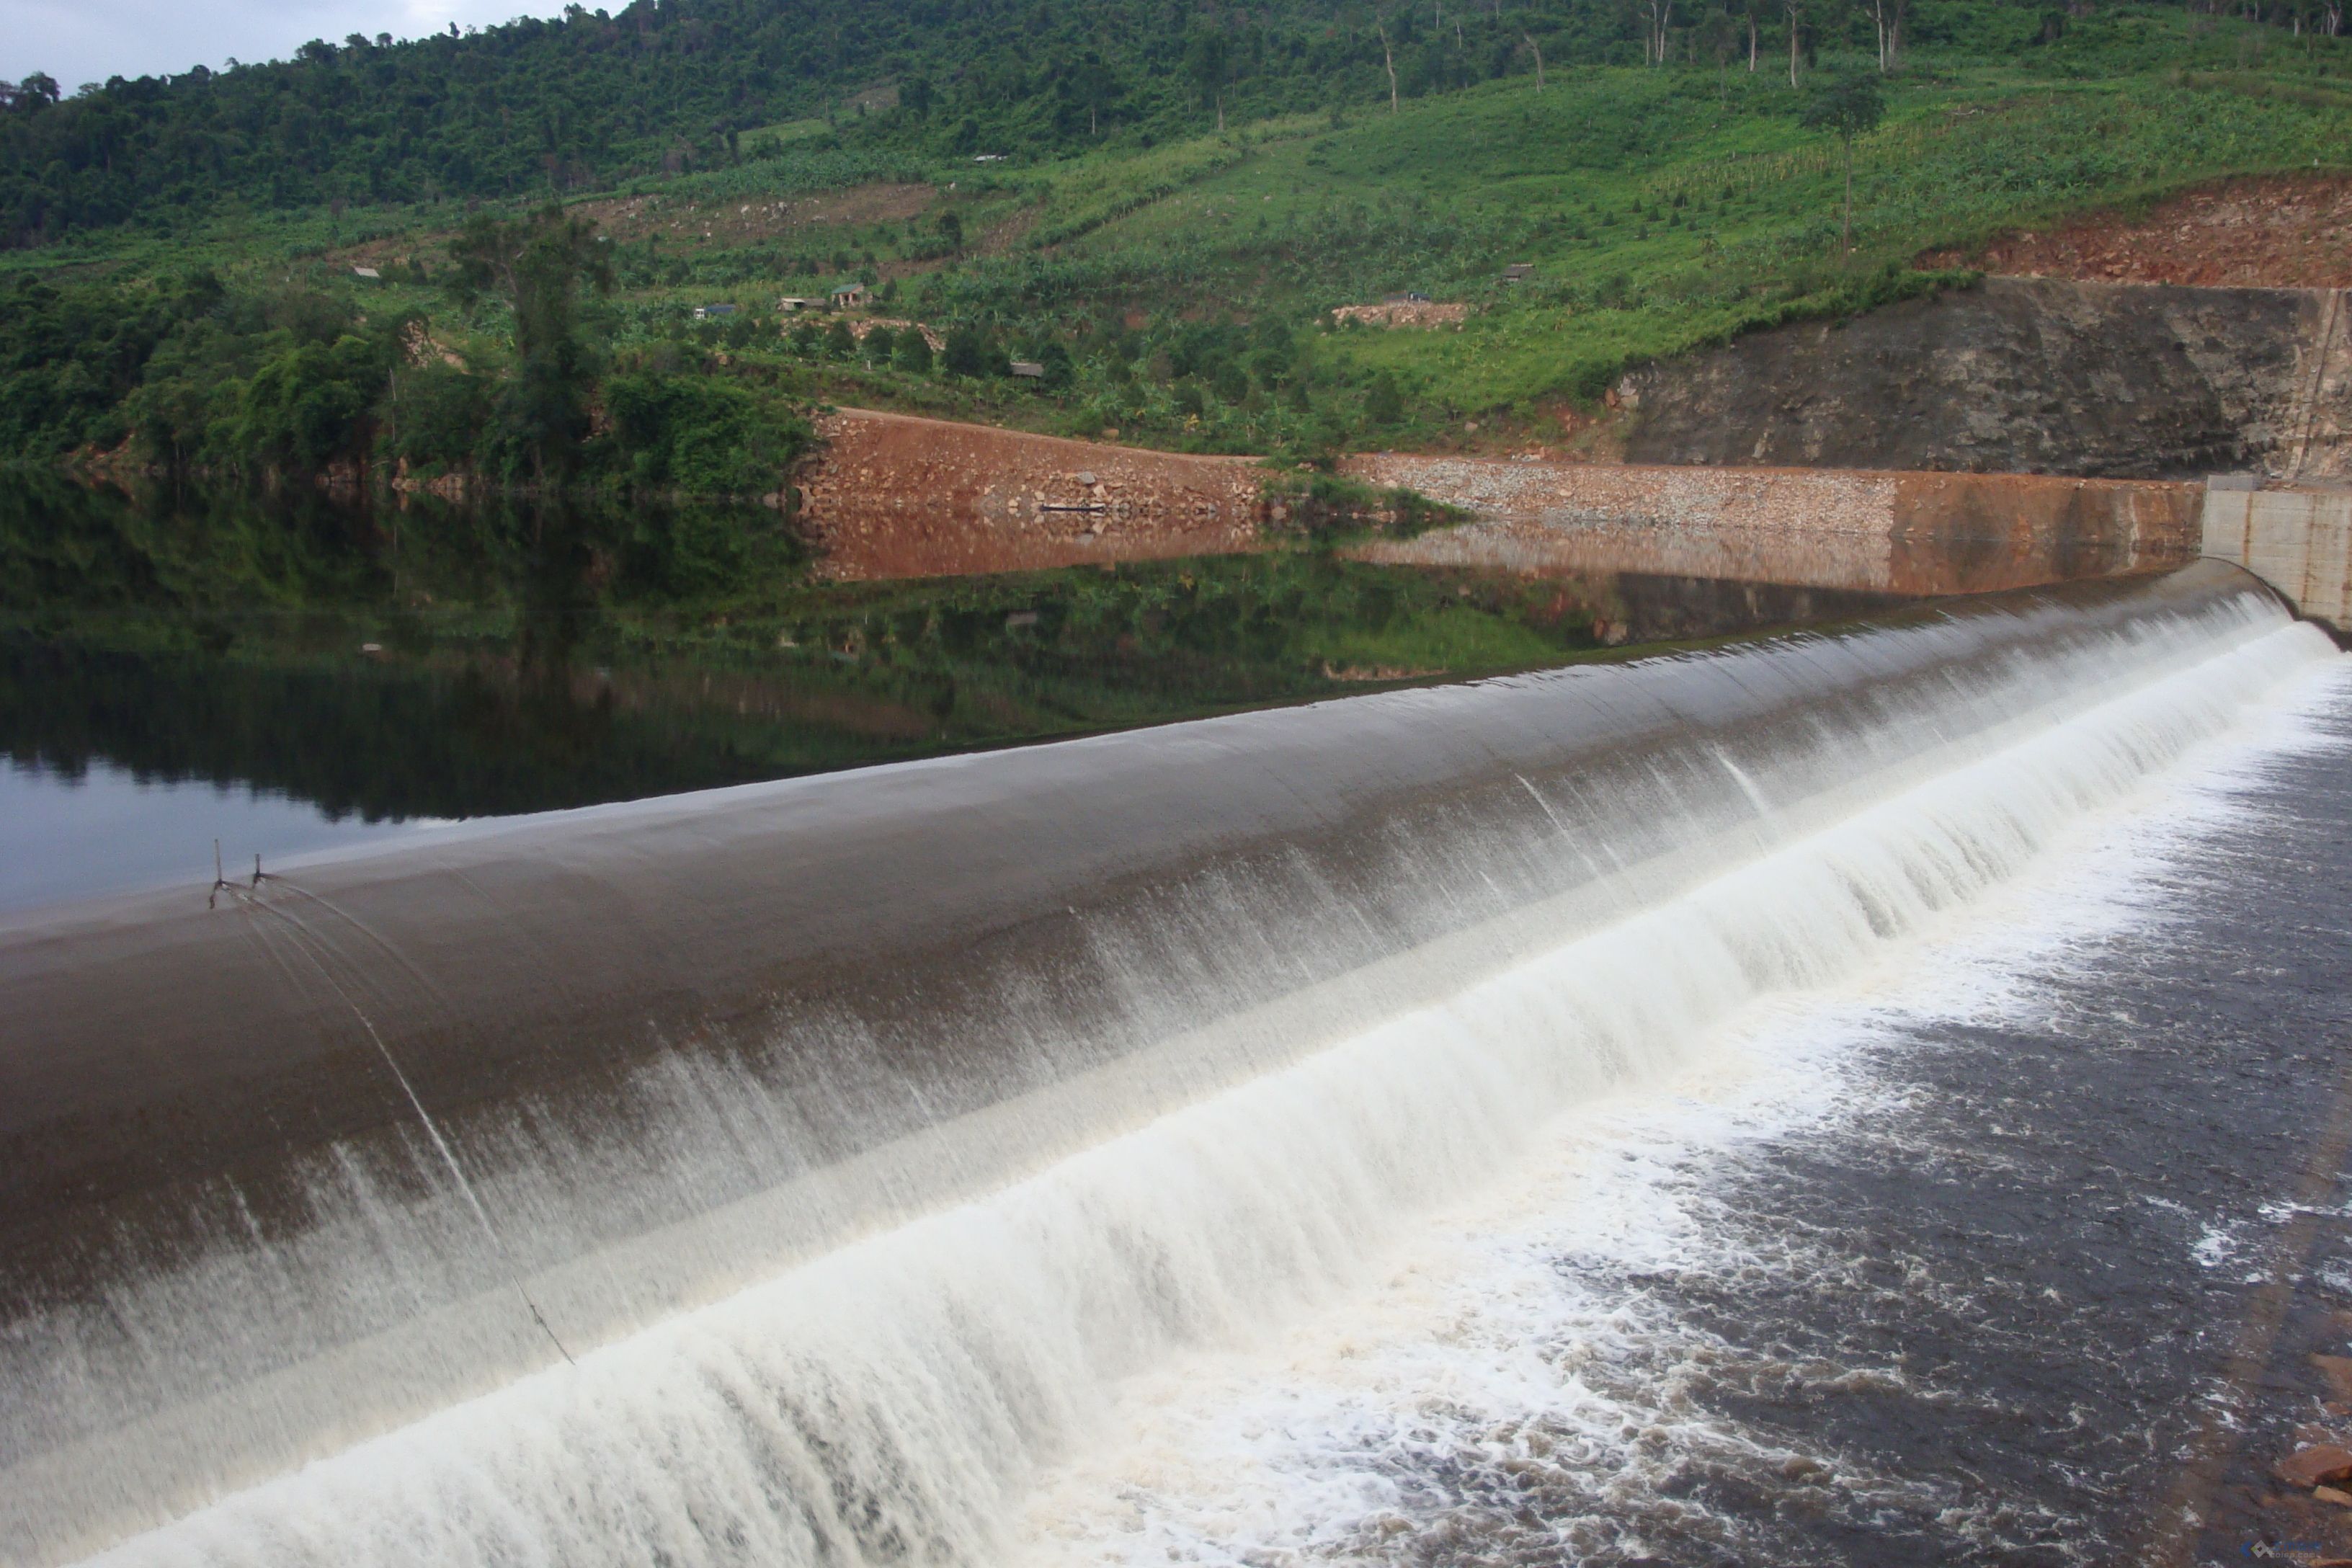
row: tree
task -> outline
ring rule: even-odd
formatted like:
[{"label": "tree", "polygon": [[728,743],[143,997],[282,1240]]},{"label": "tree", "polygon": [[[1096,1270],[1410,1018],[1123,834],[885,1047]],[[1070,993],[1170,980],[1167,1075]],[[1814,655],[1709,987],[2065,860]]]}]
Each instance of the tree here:
[{"label": "tree", "polygon": [[1384,64],[1390,87],[1391,112],[1397,112],[1399,95],[1391,46],[1383,22],[1376,17],[1376,26],[1383,47]]},{"label": "tree", "polygon": [[1196,32],[1188,42],[1184,60],[1185,73],[1199,90],[1203,104],[1214,102],[1218,132],[1225,131],[1222,95],[1230,73],[1231,58],[1229,41],[1222,29],[1208,28]]},{"label": "tree", "polygon": [[1737,25],[1727,11],[1717,9],[1708,12],[1701,22],[1696,40],[1699,46],[1718,66],[1718,105],[1727,103],[1727,68],[1729,59],[1738,52],[1739,43]]},{"label": "tree", "polygon": [[346,335],[331,345],[316,342],[289,344],[262,363],[245,387],[236,417],[236,446],[239,452],[287,471],[315,472],[354,447],[390,358],[386,343]]},{"label": "tree", "polygon": [[985,333],[976,326],[960,325],[948,331],[941,358],[941,366],[948,374],[974,378],[985,377],[996,368],[996,359]]},{"label": "tree", "polygon": [[1076,100],[1085,106],[1087,115],[1087,132],[1090,137],[1099,136],[1099,120],[1117,101],[1120,94],[1117,74],[1094,50],[1087,50],[1071,74],[1069,86]]},{"label": "tree", "polygon": [[587,402],[596,369],[579,321],[579,297],[583,285],[604,292],[614,284],[608,248],[587,220],[569,217],[552,203],[521,220],[500,220],[480,213],[471,217],[450,246],[452,290],[466,302],[494,293],[511,308],[518,374],[499,401],[514,434],[531,455],[535,475],[542,486],[569,473],[587,428]]},{"label": "tree", "polygon": [[929,343],[920,328],[910,328],[899,336],[895,352],[895,362],[899,369],[912,374],[929,374],[932,368],[933,357]]},{"label": "tree", "polygon": [[1674,0],[1640,0],[1644,24],[1645,58],[1649,64],[1657,65],[1664,63],[1671,28]]},{"label": "tree", "polygon": [[1542,52],[1531,31],[1522,29],[1522,38],[1533,56],[1536,68],[1536,83],[1538,90],[1541,90],[1545,84],[1545,70]]},{"label": "tree", "polygon": [[1842,235],[1842,252],[1852,254],[1853,156],[1854,139],[1877,126],[1885,115],[1884,100],[1876,82],[1868,76],[1849,76],[1836,79],[1816,92],[1801,115],[1801,124],[1807,129],[1826,131],[1839,138],[1844,155],[1844,199]]},{"label": "tree", "polygon": [[1879,68],[1881,74],[1890,73],[1898,68],[1904,22],[1907,14],[1909,0],[1870,0],[1870,6],[1877,38]]}]

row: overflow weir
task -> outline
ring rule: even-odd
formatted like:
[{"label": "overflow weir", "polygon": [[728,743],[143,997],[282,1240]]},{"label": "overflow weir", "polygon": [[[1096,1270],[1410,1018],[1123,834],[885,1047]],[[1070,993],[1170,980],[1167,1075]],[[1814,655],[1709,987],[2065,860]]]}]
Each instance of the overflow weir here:
[{"label": "overflow weir", "polygon": [[1565,1106],[1671,1070],[1745,1000],[1822,983],[2023,865],[2074,816],[2117,798],[2329,646],[2243,572],[2207,562],[2174,573],[1998,595],[1707,653],[1367,696],[1075,742],[435,831],[392,848],[292,862],[252,881],[112,899],[0,923],[0,1542],[13,1561],[335,1563],[998,1561],[1009,1504],[1123,1374],[1332,1289],[1395,1216],[1476,1184]]}]

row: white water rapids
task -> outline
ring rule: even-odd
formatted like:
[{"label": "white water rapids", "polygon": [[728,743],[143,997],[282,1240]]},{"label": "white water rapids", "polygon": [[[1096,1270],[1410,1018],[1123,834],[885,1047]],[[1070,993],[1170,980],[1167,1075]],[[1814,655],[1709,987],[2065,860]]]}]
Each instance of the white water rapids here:
[{"label": "white water rapids", "polygon": [[[1252,1551],[1363,1552],[1397,1501],[1359,1468],[1310,1460],[1364,1413],[1369,1386],[1478,1409],[1585,1400],[1573,1363],[1529,1355],[1448,1356],[1467,1279],[1509,1292],[1514,1266],[1457,1244],[1465,1211],[1502,1204],[1531,1235],[1549,1204],[1605,1208],[1549,1216],[1555,1227],[1633,1231],[1666,1250],[1697,1241],[1605,1159],[1638,1171],[1659,1139],[1733,1138],[1811,1116],[1803,1053],[1784,1051],[1771,1091],[1738,1109],[1758,1074],[1752,1044],[1828,997],[1896,988],[1942,944],[1981,939],[1985,911],[2061,873],[2086,833],[2161,800],[2163,782],[2244,738],[2338,658],[2321,634],[2265,613],[2178,634],[2161,649],[2121,644],[2100,677],[1986,735],[1943,735],[1935,770],[1835,814],[1782,813],[1762,784],[1723,762],[1766,824],[1755,847],[1652,904],[1545,945],[1541,931],[1514,933],[1529,956],[1272,1071],[1243,1077],[1003,1186],[870,1233],[728,1295],[226,1496],[112,1547],[97,1560],[120,1564],[992,1563],[1023,1561],[1256,1561]],[[1363,1350],[1378,1374],[1336,1371]],[[1592,1464],[1622,1462],[1596,1438]]]}]

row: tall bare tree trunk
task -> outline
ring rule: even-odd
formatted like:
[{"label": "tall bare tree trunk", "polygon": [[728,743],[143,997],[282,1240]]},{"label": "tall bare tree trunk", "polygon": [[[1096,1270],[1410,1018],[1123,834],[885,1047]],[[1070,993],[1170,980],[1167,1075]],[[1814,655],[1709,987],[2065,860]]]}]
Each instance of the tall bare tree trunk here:
[{"label": "tall bare tree trunk", "polygon": [[1879,66],[1882,74],[1890,74],[1899,67],[1902,28],[1908,0],[1871,0],[1871,10],[1878,38]]},{"label": "tall bare tree trunk", "polygon": [[1532,52],[1536,64],[1537,84],[1538,90],[1542,89],[1545,80],[1544,63],[1539,46],[1533,37],[1531,32],[1523,31],[1523,38]]},{"label": "tall bare tree trunk", "polygon": [[1645,53],[1651,64],[1664,64],[1668,49],[1673,0],[1646,0],[1645,12],[1648,36],[1645,41]]},{"label": "tall bare tree trunk", "polygon": [[1398,111],[1398,95],[1397,81],[1389,38],[1383,24],[1376,19],[1376,26],[1383,45],[1384,64],[1391,89],[1392,114]]},{"label": "tall bare tree trunk", "polygon": [[1790,37],[1790,82],[1792,89],[1799,87],[1800,37],[1801,30],[1801,7],[1799,0],[1784,0],[1784,10],[1789,19]]},{"label": "tall bare tree trunk", "polygon": [[1752,8],[1747,15],[1749,38],[1748,59],[1748,72],[1753,75],[1757,70],[1759,62],[1759,26]]},{"label": "tall bare tree trunk", "polygon": [[1844,258],[1850,259],[1852,251],[1851,226],[1853,205],[1853,138],[1849,136],[1845,139],[1844,205],[1842,230],[1842,250]]}]

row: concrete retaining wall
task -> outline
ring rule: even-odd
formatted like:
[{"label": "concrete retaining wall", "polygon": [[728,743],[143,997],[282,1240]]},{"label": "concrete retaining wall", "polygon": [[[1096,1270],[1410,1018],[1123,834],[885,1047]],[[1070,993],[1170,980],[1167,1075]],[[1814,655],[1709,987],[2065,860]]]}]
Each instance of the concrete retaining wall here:
[{"label": "concrete retaining wall", "polygon": [[1405,486],[1481,514],[1478,523],[1361,548],[1365,558],[1398,563],[1493,565],[1519,570],[1633,571],[1911,595],[1973,593],[2177,566],[2197,556],[2200,486],[2183,482],[2083,479],[2046,476],[1580,464],[1382,454],[1347,458],[1345,471],[1373,484]]},{"label": "concrete retaining wall", "polygon": [[2304,615],[2343,633],[2352,630],[2352,487],[2309,486],[2254,486],[2245,481],[2217,479],[2209,486],[2203,510],[2202,545],[2204,554],[2242,565],[2280,591]]}]

